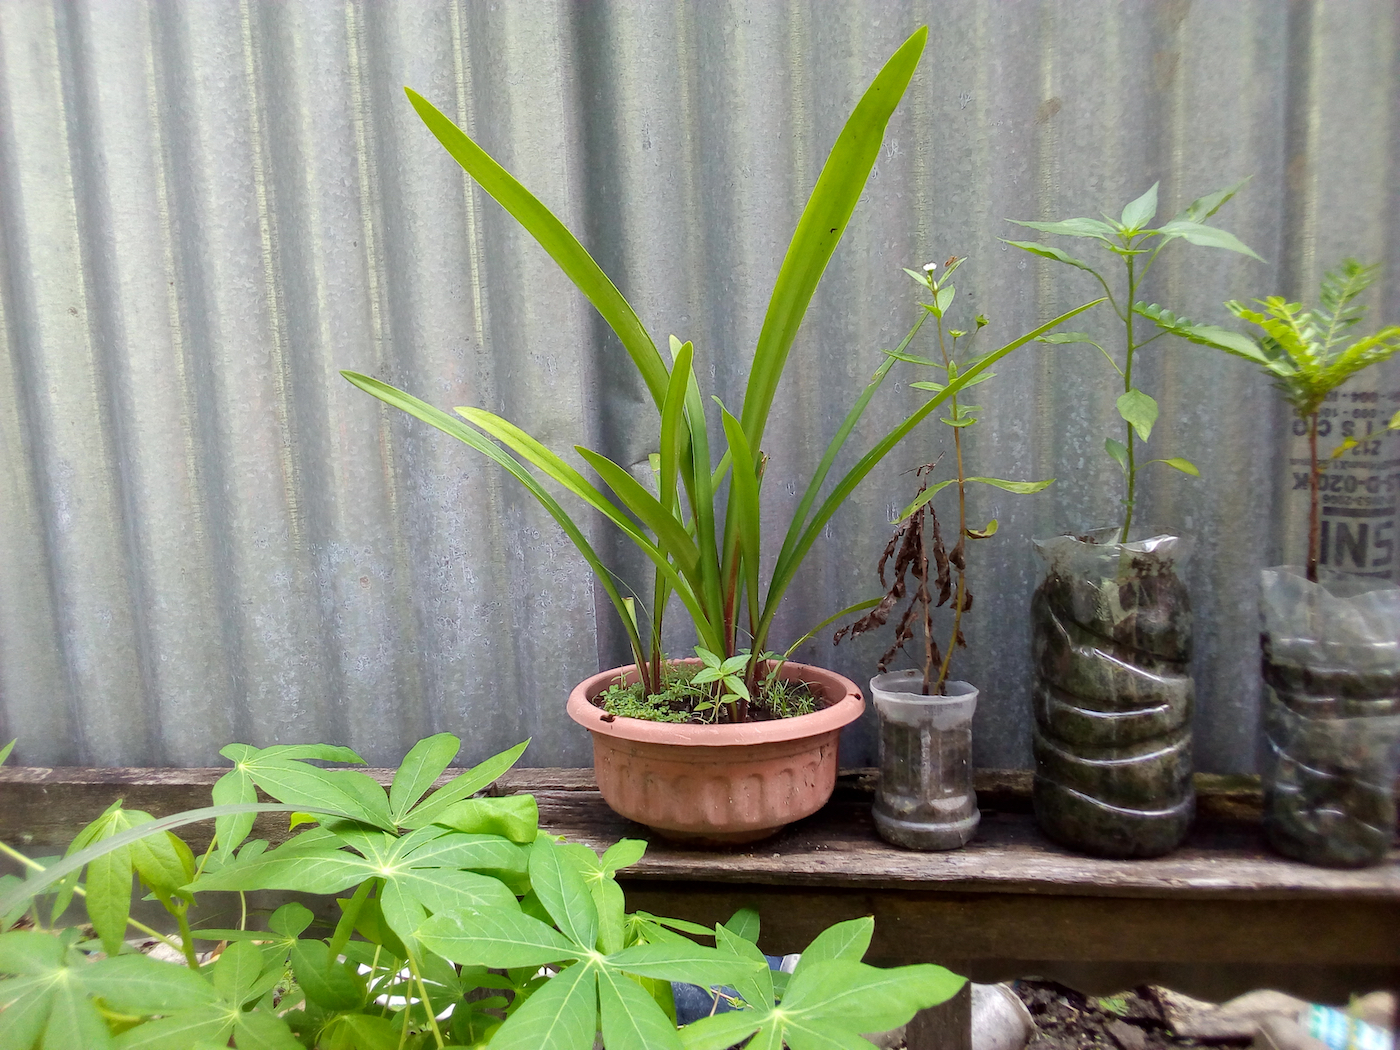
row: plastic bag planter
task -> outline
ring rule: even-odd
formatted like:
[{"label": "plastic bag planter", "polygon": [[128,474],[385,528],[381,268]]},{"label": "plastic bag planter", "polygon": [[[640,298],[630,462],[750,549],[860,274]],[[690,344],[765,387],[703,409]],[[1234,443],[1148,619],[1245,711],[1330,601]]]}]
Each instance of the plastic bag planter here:
[{"label": "plastic bag planter", "polygon": [[1271,846],[1284,855],[1313,864],[1335,867],[1359,867],[1382,862],[1392,842],[1396,820],[1395,781],[1400,760],[1400,587],[1389,582],[1320,569],[1318,584],[1308,582],[1302,567],[1286,566],[1263,571],[1261,589],[1264,757],[1264,831]]},{"label": "plastic bag planter", "polygon": [[1118,544],[1112,528],[1080,536],[1062,536],[1035,543],[1048,571],[1032,599],[1034,746],[1033,802],[1038,824],[1049,837],[1071,848],[1105,857],[1154,857],[1169,852],[1183,840],[1194,817],[1190,720],[1195,688],[1189,674],[1192,620],[1186,588],[1174,570],[1188,555],[1188,541],[1164,535]]},{"label": "plastic bag planter", "polygon": [[921,694],[922,672],[913,670],[884,673],[870,680],[871,695],[878,714],[880,779],[872,814],[881,837],[894,844],[918,850],[944,850],[962,847],[971,839],[981,818],[972,784],[971,725],[979,690],[964,682],[946,681],[946,696],[930,696]]}]

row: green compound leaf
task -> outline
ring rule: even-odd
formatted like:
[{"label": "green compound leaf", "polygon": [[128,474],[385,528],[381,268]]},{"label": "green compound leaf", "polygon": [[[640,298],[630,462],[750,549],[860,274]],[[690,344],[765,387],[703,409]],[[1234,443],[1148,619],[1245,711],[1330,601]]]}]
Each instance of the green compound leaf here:
[{"label": "green compound leaf", "polygon": [[439,776],[444,772],[461,749],[461,739],[450,733],[442,733],[420,740],[410,749],[394,776],[389,795],[391,815],[398,824],[412,807],[417,804]]}]

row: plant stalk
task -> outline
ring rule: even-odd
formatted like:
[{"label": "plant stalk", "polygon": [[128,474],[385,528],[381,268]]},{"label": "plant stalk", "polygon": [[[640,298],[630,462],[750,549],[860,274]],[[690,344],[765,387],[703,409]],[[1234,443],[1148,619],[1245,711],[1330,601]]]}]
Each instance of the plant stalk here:
[{"label": "plant stalk", "polygon": [[1320,469],[1318,459],[1318,413],[1316,409],[1308,418],[1309,424],[1309,449],[1310,455],[1309,494],[1310,498],[1308,544],[1306,575],[1309,582],[1316,583],[1318,579],[1318,567],[1320,556],[1319,473]]},{"label": "plant stalk", "polygon": [[[964,569],[954,564],[958,574],[953,627],[932,693],[929,693],[926,671],[924,687],[925,695],[945,695],[945,686],[958,636],[965,594],[965,580]],[[956,425],[953,430],[955,448],[959,517],[957,546],[963,545],[966,534],[966,500],[965,475],[961,444],[962,427]],[[943,320],[939,316],[938,323],[939,346],[944,360],[946,374],[951,366],[951,362],[945,339]],[[959,421],[957,393],[951,397],[951,418]],[[929,616],[927,601],[924,615]],[[964,549],[964,563],[967,556]]]},{"label": "plant stalk", "polygon": [[[1126,259],[1128,290],[1126,302],[1127,306],[1124,319],[1126,330],[1126,347],[1125,368],[1123,374],[1125,394],[1132,389],[1132,375],[1134,351],[1133,314],[1132,304],[1136,301],[1136,281],[1133,256],[1129,255]],[[1136,437],[1132,423],[1125,421],[1126,434],[1127,482],[1127,491],[1124,522],[1120,534],[1119,543],[1127,543],[1135,507],[1135,491],[1136,473],[1134,441]]]}]

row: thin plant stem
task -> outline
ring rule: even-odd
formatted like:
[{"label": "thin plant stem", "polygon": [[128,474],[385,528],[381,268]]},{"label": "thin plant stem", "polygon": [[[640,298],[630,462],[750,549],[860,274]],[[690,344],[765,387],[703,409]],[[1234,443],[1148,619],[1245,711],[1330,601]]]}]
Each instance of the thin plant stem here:
[{"label": "thin plant stem", "polygon": [[[1123,371],[1124,394],[1132,389],[1132,376],[1134,351],[1133,334],[1133,317],[1132,304],[1135,300],[1136,280],[1133,255],[1126,256],[1128,290],[1127,299],[1128,307],[1124,320],[1126,331],[1126,350],[1125,367]],[[1119,539],[1119,543],[1127,543],[1135,507],[1136,468],[1134,443],[1135,435],[1133,424],[1125,421],[1126,434],[1127,482],[1127,494],[1124,520]]]},{"label": "thin plant stem", "polygon": [[[410,953],[407,961],[411,972],[418,985],[420,998],[423,1005],[438,1048],[442,1048],[445,1044],[430,1000],[428,996],[424,982]],[[406,1004],[405,1010],[409,1009]]]},{"label": "thin plant stem", "polygon": [[[928,692],[927,679],[925,683],[925,695],[944,695],[946,682],[958,636],[965,592],[965,580],[963,568],[953,565],[958,572],[958,583],[955,598],[954,621],[952,631],[932,694]],[[957,545],[963,544],[966,533],[966,500],[965,475],[961,443],[962,427],[956,425],[953,429],[956,463],[959,518]],[[938,322],[939,345],[944,361],[946,374],[951,367],[951,361],[945,338],[943,322],[940,316]],[[959,420],[957,394],[951,397],[951,419]],[[924,613],[928,616],[928,606],[926,601]]]},{"label": "thin plant stem", "polygon": [[197,956],[193,949],[193,937],[187,917],[188,903],[183,902],[171,910],[175,916],[180,930],[181,945],[184,956],[190,969],[198,971],[200,966]]},{"label": "thin plant stem", "polygon": [[1318,449],[1318,412],[1314,411],[1308,418],[1309,426],[1308,432],[1310,459],[1309,488],[1310,499],[1308,545],[1306,575],[1309,582],[1316,583],[1318,579],[1318,566],[1320,558],[1319,476]]}]

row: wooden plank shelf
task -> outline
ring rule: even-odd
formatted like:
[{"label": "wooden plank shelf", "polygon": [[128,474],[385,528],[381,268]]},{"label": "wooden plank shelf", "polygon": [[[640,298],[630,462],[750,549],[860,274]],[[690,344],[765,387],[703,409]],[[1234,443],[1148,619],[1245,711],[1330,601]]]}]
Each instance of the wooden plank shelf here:
[{"label": "wooden plank shelf", "polygon": [[[1258,778],[1197,776],[1200,816],[1184,847],[1163,858],[1123,862],[1084,857],[1050,843],[1036,830],[1029,806],[1029,773],[979,770],[975,783],[983,816],[977,837],[964,850],[920,854],[887,845],[876,835],[869,812],[874,779],[869,769],[844,772],[827,808],[766,841],[728,851],[677,848],[607,809],[588,769],[517,769],[497,782],[494,793],[532,792],[538,799],[543,828],[600,850],[623,837],[645,837],[652,844],[641,862],[623,872],[629,907],[711,924],[747,905],[762,912],[765,948],[780,953],[797,950],[830,922],[873,913],[877,928],[870,959],[885,964],[936,960],[983,981],[1035,973],[1110,990],[1143,980],[1167,980],[1184,991],[1224,992],[1266,983],[1322,998],[1371,987],[1400,985],[1400,850],[1378,867],[1342,872],[1293,863],[1268,852],[1259,830]],[[209,805],[209,789],[223,769],[0,769],[0,837],[35,854],[55,852],[115,798],[157,815]],[[261,817],[254,834],[276,841],[285,837],[285,818]],[[209,827],[192,826],[188,837],[197,849],[208,843]],[[367,770],[386,785],[393,770]],[[1191,980],[1199,974],[1215,974],[1204,985]]]}]

